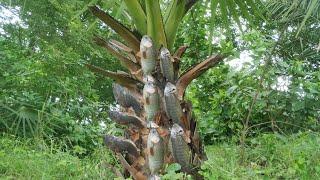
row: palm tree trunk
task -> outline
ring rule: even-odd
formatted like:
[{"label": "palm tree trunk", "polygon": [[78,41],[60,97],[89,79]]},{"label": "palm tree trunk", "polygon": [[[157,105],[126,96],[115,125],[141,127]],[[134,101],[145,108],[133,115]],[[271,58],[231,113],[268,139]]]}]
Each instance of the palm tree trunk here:
[{"label": "palm tree trunk", "polygon": [[[197,129],[197,122],[192,115],[192,103],[184,100],[185,90],[191,81],[225,58],[221,55],[215,55],[196,65],[180,75],[179,64],[186,47],[181,47],[174,53],[170,54],[175,34],[166,35],[165,30],[175,33],[179,23],[184,15],[196,1],[184,0],[185,1],[174,0],[165,24],[163,24],[158,0],[145,0],[146,15],[142,10],[139,16],[134,16],[134,21],[141,27],[140,32],[147,31],[148,35],[137,37],[132,32],[96,6],[90,8],[93,13],[117,32],[128,43],[129,47],[115,40],[107,41],[95,36],[95,42],[120,60],[123,66],[127,68],[130,73],[120,72],[112,72],[87,64],[88,68],[115,80],[113,87],[113,94],[120,108],[109,111],[109,117],[116,123],[126,126],[124,137],[117,137],[106,134],[105,141],[106,146],[115,152],[121,164],[134,179],[156,179],[164,172],[165,164],[177,163],[181,164],[181,171],[192,175],[197,179],[203,178],[197,173],[202,161],[206,159],[201,139]],[[134,9],[141,9],[137,0],[131,0],[136,2],[126,3]],[[173,20],[172,16],[178,18]],[[170,41],[166,37],[171,37]]]}]

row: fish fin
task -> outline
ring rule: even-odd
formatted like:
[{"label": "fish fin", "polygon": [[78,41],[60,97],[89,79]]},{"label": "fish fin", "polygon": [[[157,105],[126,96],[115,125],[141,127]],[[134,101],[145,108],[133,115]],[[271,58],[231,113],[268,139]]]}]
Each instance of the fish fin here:
[{"label": "fish fin", "polygon": [[156,124],[160,124],[162,117],[161,112],[157,112],[155,118],[155,122]]},{"label": "fish fin", "polygon": [[143,56],[141,56],[141,52],[140,51],[136,53],[136,55],[139,59]]},{"label": "fish fin", "polygon": [[150,103],[149,97],[146,97],[146,104],[149,105]]},{"label": "fish fin", "polygon": [[154,150],[152,146],[150,149],[149,147],[149,155],[154,156]]},{"label": "fish fin", "polygon": [[158,132],[161,137],[164,137],[168,135],[169,133],[170,132],[166,129],[160,127],[160,128],[157,129]]},{"label": "fish fin", "polygon": [[174,161],[172,154],[165,156],[164,162],[168,164],[175,162]]},{"label": "fish fin", "polygon": [[190,132],[191,134],[190,130],[188,130],[184,133],[183,134],[183,138],[185,142],[190,143],[191,141],[190,136]]},{"label": "fish fin", "polygon": [[145,60],[146,58],[146,51],[143,51],[142,54],[142,56]]}]

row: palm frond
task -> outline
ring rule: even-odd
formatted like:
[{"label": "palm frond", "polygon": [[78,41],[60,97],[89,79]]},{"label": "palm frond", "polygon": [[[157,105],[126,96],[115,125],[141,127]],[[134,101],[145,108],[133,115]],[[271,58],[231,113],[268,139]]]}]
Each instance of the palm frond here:
[{"label": "palm frond", "polygon": [[165,47],[167,47],[167,41],[164,28],[162,16],[160,7],[159,2],[159,0],[147,0],[145,1],[146,5],[147,25],[147,34],[152,38],[155,43],[156,47],[159,48],[161,44],[162,45]]},{"label": "palm frond", "polygon": [[147,31],[147,28],[146,15],[144,11],[141,6],[141,5],[138,0],[124,0],[125,3],[127,7],[127,9],[129,13],[132,18],[133,21],[136,26],[137,29],[141,35],[145,35]]}]

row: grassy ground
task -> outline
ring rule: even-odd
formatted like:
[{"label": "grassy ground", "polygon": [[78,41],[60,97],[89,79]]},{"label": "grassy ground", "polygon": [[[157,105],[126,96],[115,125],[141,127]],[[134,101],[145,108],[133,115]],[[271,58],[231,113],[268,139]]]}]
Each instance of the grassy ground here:
[{"label": "grassy ground", "polygon": [[91,156],[80,160],[78,157],[74,156],[67,152],[62,152],[58,150],[47,147],[33,145],[29,142],[20,141],[5,137],[6,138],[0,138],[0,179],[33,179],[31,180],[44,179],[113,179],[114,175],[108,168],[105,168],[105,163],[115,159],[103,149],[99,149]]},{"label": "grassy ground", "polygon": [[[207,146],[206,149],[209,160],[205,162],[202,168],[202,173],[206,179],[320,179],[320,135],[312,133],[301,133],[289,137],[273,134],[265,134],[254,139],[250,139],[244,152],[243,156],[240,156],[240,147],[233,143],[228,143],[211,146]],[[20,141],[6,136],[0,138],[0,179],[113,179],[114,175],[103,163],[114,163],[114,157],[103,148],[97,150],[92,156],[82,159],[72,155],[68,152],[64,152],[48,147],[43,147],[30,142]],[[163,178],[172,180],[176,177],[182,177],[172,174]]]},{"label": "grassy ground", "polygon": [[224,144],[207,147],[208,156],[209,160],[202,166],[204,176],[208,179],[304,179],[308,180],[315,179],[320,179],[320,136],[312,133],[301,133],[288,137],[272,134],[265,134],[257,138],[252,139],[249,141],[250,145],[246,148],[242,157],[240,155],[241,150],[240,147],[233,144]]}]

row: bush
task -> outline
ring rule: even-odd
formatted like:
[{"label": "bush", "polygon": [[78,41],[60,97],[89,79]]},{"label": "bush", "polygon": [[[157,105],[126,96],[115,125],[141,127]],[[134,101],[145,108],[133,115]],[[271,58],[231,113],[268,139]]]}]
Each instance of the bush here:
[{"label": "bush", "polygon": [[206,151],[209,159],[202,166],[202,173],[206,179],[263,179],[267,178],[284,179],[320,179],[320,150],[319,146],[320,140],[320,135],[312,133],[300,133],[287,137],[276,134],[266,134],[250,140],[250,145],[245,148],[244,160],[241,164],[240,146],[232,144],[223,144],[212,146],[207,146]]},{"label": "bush", "polygon": [[114,176],[111,171],[103,166],[104,163],[114,163],[113,159],[114,159],[108,151],[104,149],[98,149],[99,152],[95,153],[91,156],[83,159],[73,156],[68,152],[62,152],[56,149],[51,149],[51,147],[45,147],[41,145],[36,145],[29,142],[22,141],[7,137],[2,137],[0,140],[0,179],[73,179],[112,179]]}]

